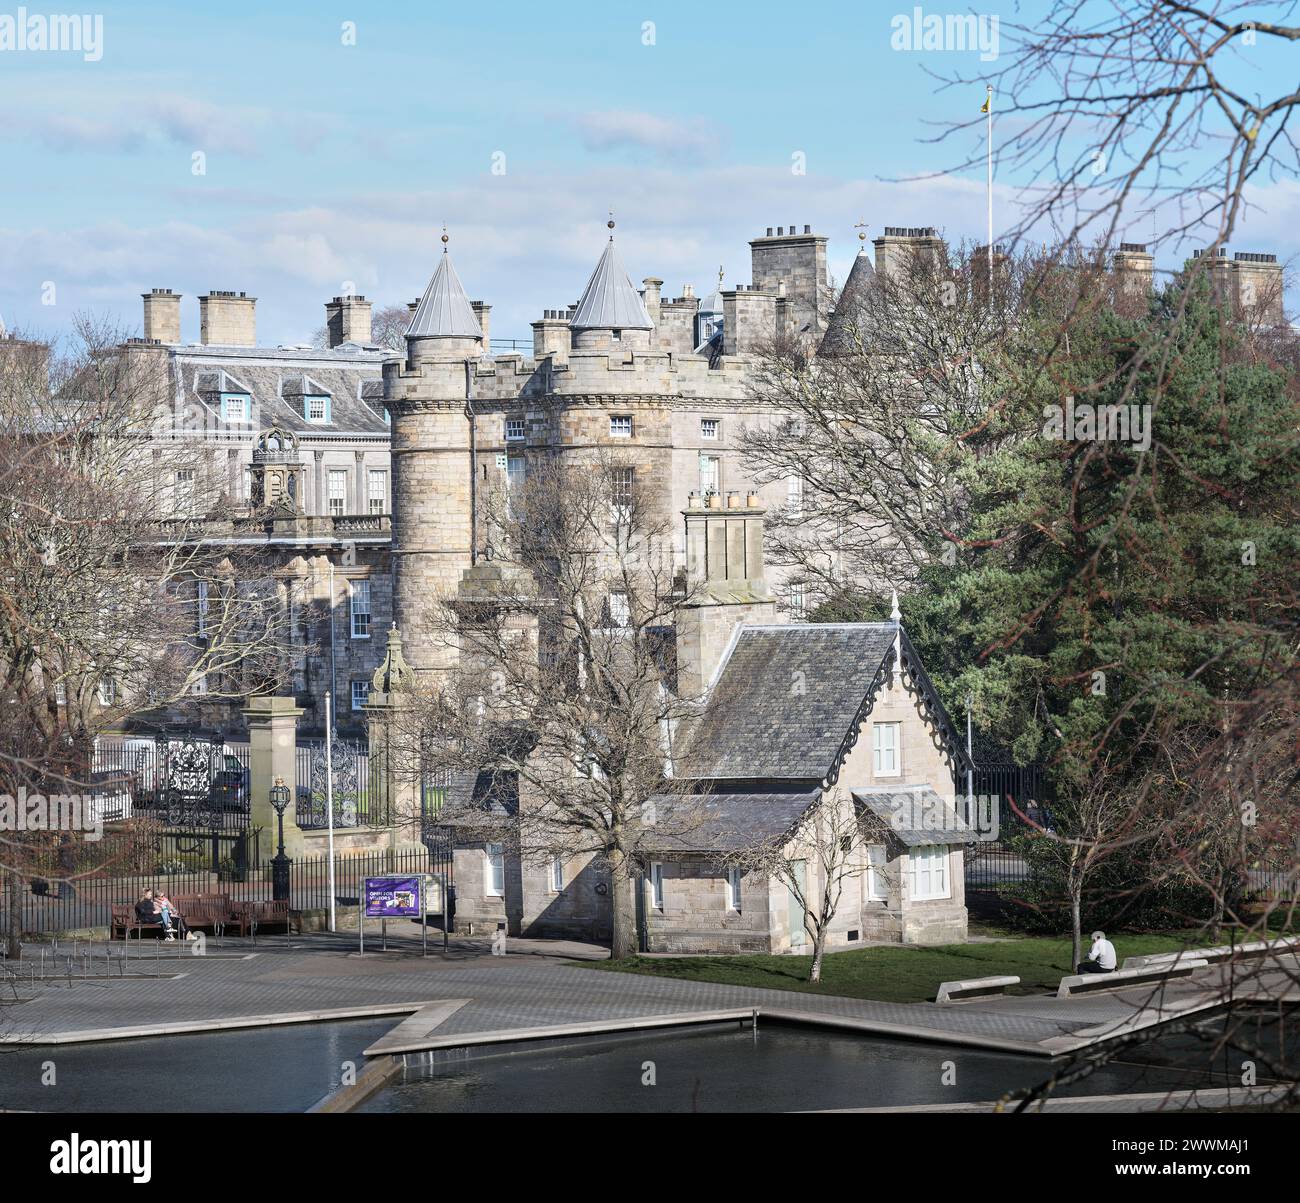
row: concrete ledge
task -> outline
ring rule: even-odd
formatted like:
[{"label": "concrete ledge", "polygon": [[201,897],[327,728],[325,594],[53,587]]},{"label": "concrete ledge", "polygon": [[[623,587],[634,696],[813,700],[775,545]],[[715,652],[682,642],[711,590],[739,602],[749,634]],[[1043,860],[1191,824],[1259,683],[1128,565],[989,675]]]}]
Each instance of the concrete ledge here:
[{"label": "concrete ledge", "polygon": [[372,1060],[363,1067],[352,1085],[341,1086],[307,1109],[307,1113],[345,1113],[354,1110],[367,1099],[401,1074],[402,1062],[393,1056]]},{"label": "concrete ledge", "polygon": [[1003,995],[1008,987],[1019,985],[1022,980],[1017,976],[992,976],[983,978],[944,982],[940,986],[935,1001],[941,1004]]},{"label": "concrete ledge", "polygon": [[1236,959],[1250,959],[1261,958],[1274,953],[1286,954],[1300,952],[1300,937],[1281,937],[1272,941],[1258,941],[1234,946],[1230,945],[1168,953],[1129,957],[1124,959],[1122,970],[1140,969],[1161,965],[1169,965],[1187,959],[1203,960],[1209,964],[1217,964]]},{"label": "concrete ledge", "polygon": [[1156,984],[1169,979],[1189,976],[1197,970],[1207,968],[1209,963],[1200,959],[1184,959],[1177,962],[1143,968],[1118,970],[1108,973],[1074,975],[1061,978],[1056,998],[1060,999],[1145,984]]}]

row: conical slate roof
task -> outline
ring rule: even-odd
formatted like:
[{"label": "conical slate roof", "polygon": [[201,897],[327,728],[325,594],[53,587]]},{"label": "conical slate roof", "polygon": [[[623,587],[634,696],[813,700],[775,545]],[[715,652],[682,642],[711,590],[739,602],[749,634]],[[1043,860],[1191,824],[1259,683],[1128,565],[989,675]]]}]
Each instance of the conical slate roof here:
[{"label": "conical slate roof", "polygon": [[571,329],[651,329],[653,324],[638,293],[634,288],[619,259],[611,236],[602,256],[590,278],[569,324]]},{"label": "conical slate roof", "polygon": [[413,316],[406,337],[482,337],[482,330],[445,248],[440,262]]},{"label": "conical slate roof", "polygon": [[821,345],[821,353],[834,354],[852,351],[863,336],[867,312],[865,304],[866,295],[874,281],[875,274],[870,255],[863,247],[856,257],[835,309],[828,322],[827,330]]}]

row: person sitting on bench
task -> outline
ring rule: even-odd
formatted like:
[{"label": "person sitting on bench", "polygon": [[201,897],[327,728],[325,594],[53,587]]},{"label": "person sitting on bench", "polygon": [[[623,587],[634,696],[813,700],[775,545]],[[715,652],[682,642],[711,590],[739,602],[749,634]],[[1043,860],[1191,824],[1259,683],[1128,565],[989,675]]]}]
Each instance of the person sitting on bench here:
[{"label": "person sitting on bench", "polygon": [[1115,948],[1102,931],[1096,931],[1091,934],[1093,942],[1088,959],[1079,964],[1076,969],[1077,974],[1114,972],[1117,966],[1117,958]]},{"label": "person sitting on bench", "polygon": [[153,891],[153,900],[166,930],[165,940],[170,941],[176,939],[172,929],[173,922],[182,939],[190,939],[184,919],[162,889]]},{"label": "person sitting on bench", "polygon": [[162,924],[166,938],[172,938],[170,924],[166,915],[161,911],[152,889],[147,889],[135,906],[135,910],[137,921],[142,924]]}]

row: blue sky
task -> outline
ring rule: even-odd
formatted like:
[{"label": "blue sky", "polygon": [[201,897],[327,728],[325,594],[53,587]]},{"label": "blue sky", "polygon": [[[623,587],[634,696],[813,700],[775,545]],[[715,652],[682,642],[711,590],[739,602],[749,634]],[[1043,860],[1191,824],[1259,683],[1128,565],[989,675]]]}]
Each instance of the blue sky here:
[{"label": "blue sky", "polygon": [[[424,289],[445,220],[460,274],[471,296],[494,304],[492,337],[529,337],[529,320],[575,300],[600,252],[608,208],[616,210],[622,256],[633,279],[662,276],[668,295],[709,285],[721,263],[732,283],[749,280],[747,240],[770,226],[808,223],[831,238],[832,269],[841,280],[856,248],[854,225],[938,225],[954,240],[983,237],[984,184],[981,170],[919,183],[892,180],[942,170],[974,144],[928,145],[935,123],[978,110],[981,91],[942,92],[923,68],[979,70],[978,54],[904,54],[891,50],[891,17],[913,7],[892,3],[622,3],[280,3],[273,10],[238,1],[213,5],[103,4],[103,56],[93,63],[74,53],[0,52],[0,99],[8,119],[0,132],[0,314],[10,327],[54,335],[87,309],[138,326],[140,292],[159,285],[183,292],[183,337],[198,339],[197,294],[216,287],[258,296],[259,342],[306,340],[323,321],[323,302],[350,284],[379,304],[406,302]],[[1232,246],[1292,254],[1300,204],[1294,185],[1278,184]],[[1015,180],[999,180],[998,207],[1012,205]],[[807,174],[792,174],[792,155],[802,152]],[[1007,20],[1036,6],[1006,4]],[[193,174],[194,154],[205,156],[205,174]],[[345,22],[355,22],[355,45],[346,44]],[[31,13],[65,11],[37,2]]]}]

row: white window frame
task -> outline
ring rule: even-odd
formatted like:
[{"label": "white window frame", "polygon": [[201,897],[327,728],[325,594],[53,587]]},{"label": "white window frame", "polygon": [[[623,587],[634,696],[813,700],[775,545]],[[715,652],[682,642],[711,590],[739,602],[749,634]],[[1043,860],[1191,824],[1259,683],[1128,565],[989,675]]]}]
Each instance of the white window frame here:
[{"label": "white window frame", "polygon": [[[699,491],[701,496],[720,495],[722,490],[722,462],[720,456],[701,454],[699,458]],[[711,470],[706,473],[706,465],[711,465]],[[711,476],[712,483],[707,479]]]},{"label": "white window frame", "polygon": [[[249,415],[250,405],[250,397],[245,394],[225,394],[222,400],[222,415],[224,421],[229,422],[247,423],[250,419]],[[238,413],[232,413],[231,408],[232,404],[238,404]]]},{"label": "white window frame", "polygon": [[700,436],[702,440],[709,441],[718,441],[720,438],[720,429],[721,423],[720,419],[712,418],[702,418],[700,421]]},{"label": "white window frame", "polygon": [[609,431],[610,437],[619,438],[631,438],[633,433],[633,420],[631,415],[611,415],[609,419]]},{"label": "white window frame", "polygon": [[371,594],[371,582],[367,579],[349,580],[350,628],[351,639],[369,639],[372,625]]},{"label": "white window frame", "polygon": [[[873,774],[878,777],[898,777],[902,775],[901,756],[901,742],[902,726],[901,722],[873,722]],[[887,728],[892,732],[891,740],[885,740],[884,735]]]},{"label": "white window frame", "polygon": [[[326,475],[327,513],[331,516],[341,516],[346,514],[348,483],[348,471],[344,468],[327,468]],[[336,494],[336,482],[341,482]]]},{"label": "white window frame", "polygon": [[99,701],[102,706],[112,706],[116,700],[116,681],[111,677],[104,677],[99,680],[97,689]]},{"label": "white window frame", "polygon": [[526,420],[522,418],[505,418],[505,437],[507,441],[520,441],[526,439]]},{"label": "white window frame", "polygon": [[735,913],[740,913],[742,908],[741,904],[742,900],[741,887],[742,874],[739,866],[730,866],[727,870],[726,879],[728,908]]},{"label": "white window frame", "polygon": [[504,846],[500,843],[487,843],[484,849],[485,864],[484,889],[485,895],[491,897],[504,897],[505,887]]},{"label": "white window frame", "polygon": [[909,900],[916,901],[948,899],[951,895],[951,889],[948,859],[950,850],[945,845],[923,845],[909,849],[908,859]]},{"label": "white window frame", "polygon": [[804,478],[798,474],[787,477],[787,491],[786,506],[792,515],[802,514],[804,501]]},{"label": "white window frame", "polygon": [[659,862],[651,862],[648,884],[650,889],[652,907],[662,912],[664,908],[664,885],[663,864]]},{"label": "white window frame", "polygon": [[883,845],[871,845],[866,848],[867,865],[866,878],[866,900],[870,902],[887,902],[889,897],[885,873],[888,861],[886,849]]},{"label": "white window frame", "polygon": [[367,501],[369,513],[373,515],[381,515],[387,511],[387,472],[382,469],[367,469]]},{"label": "white window frame", "polygon": [[192,517],[196,499],[196,472],[192,469],[176,469],[174,476],[174,486],[173,501],[176,517]]},{"label": "white window frame", "polygon": [[207,632],[207,617],[209,610],[209,588],[208,581],[200,578],[196,580],[196,633],[199,638],[205,637]]},{"label": "white window frame", "polygon": [[608,607],[611,629],[625,629],[630,625],[631,617],[630,599],[626,593],[615,591],[608,595]]},{"label": "white window frame", "polygon": [[[304,398],[304,420],[314,424],[328,424],[330,420],[330,409],[329,396],[322,394],[306,394]],[[318,401],[320,405],[320,410],[319,414],[314,413],[315,405]]]},{"label": "white window frame", "polygon": [[352,680],[351,685],[351,710],[356,711],[362,710],[367,702],[370,689],[370,682],[365,680]]},{"label": "white window frame", "polygon": [[807,614],[807,587],[805,582],[799,581],[789,582],[787,589],[787,607],[792,618],[797,621],[805,621]]},{"label": "white window frame", "polygon": [[553,857],[550,867],[550,887],[553,893],[561,893],[565,890],[564,873],[564,859],[559,855]]}]

